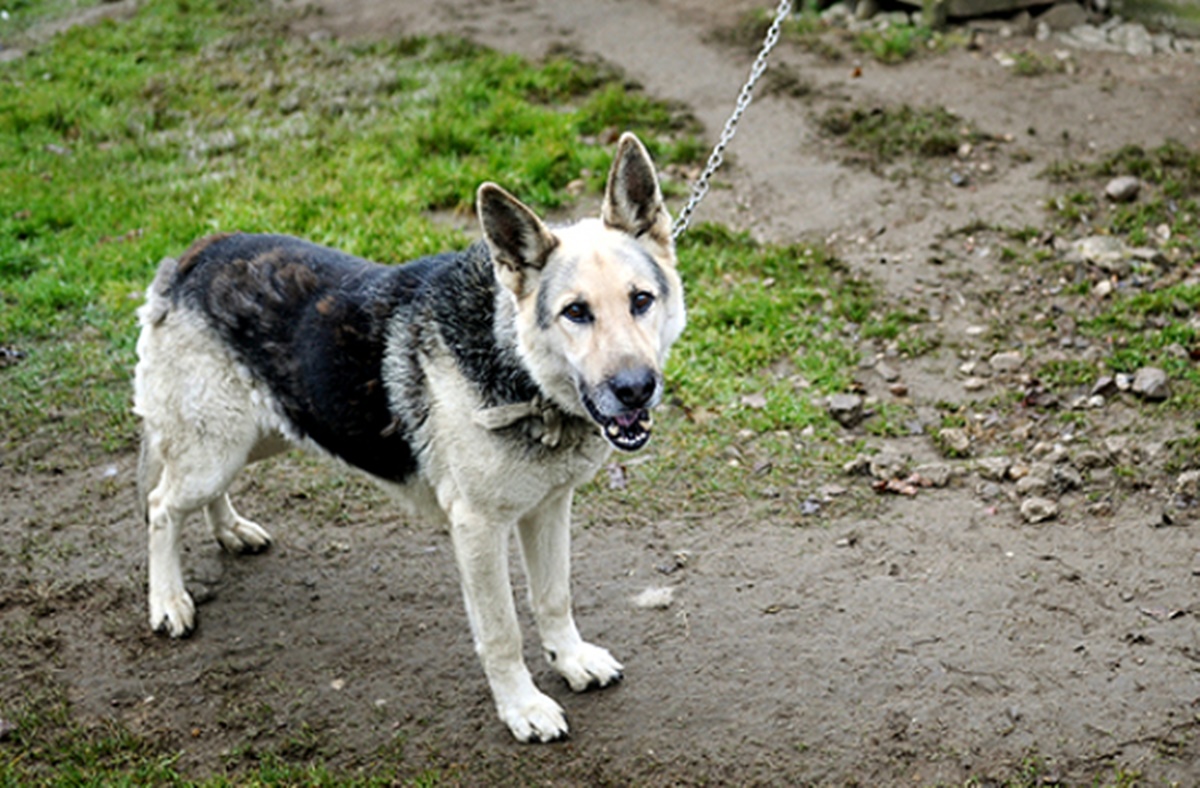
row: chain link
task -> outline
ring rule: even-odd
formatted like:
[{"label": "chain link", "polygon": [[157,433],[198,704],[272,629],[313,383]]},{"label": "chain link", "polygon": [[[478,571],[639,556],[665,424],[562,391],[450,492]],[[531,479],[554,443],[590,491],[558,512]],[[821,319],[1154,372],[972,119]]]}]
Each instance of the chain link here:
[{"label": "chain link", "polygon": [[675,221],[672,230],[672,239],[676,241],[689,225],[692,215],[709,190],[711,177],[723,163],[725,150],[736,133],[738,123],[751,102],[754,86],[766,69],[768,56],[778,41],[783,23],[791,10],[792,0],[780,0],[774,19],[766,34],[762,47],[751,69],[749,77],[738,95],[735,108],[726,122],[719,139],[710,156],[704,169],[694,184],[691,196]]}]

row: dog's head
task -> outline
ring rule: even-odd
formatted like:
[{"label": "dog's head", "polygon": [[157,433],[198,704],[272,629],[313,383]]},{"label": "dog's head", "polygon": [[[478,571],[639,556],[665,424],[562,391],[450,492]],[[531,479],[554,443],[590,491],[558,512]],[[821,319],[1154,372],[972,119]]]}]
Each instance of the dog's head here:
[{"label": "dog's head", "polygon": [[478,191],[478,211],[485,239],[491,251],[497,277],[515,310],[518,348],[536,381],[562,408],[595,421],[611,445],[628,452],[641,448],[650,437],[651,409],[660,401],[663,389],[662,368],[670,345],[677,339],[685,324],[685,310],[668,215],[650,156],[634,134],[622,135],[608,180],[600,218],[550,229],[527,207],[494,183],[483,184]]}]

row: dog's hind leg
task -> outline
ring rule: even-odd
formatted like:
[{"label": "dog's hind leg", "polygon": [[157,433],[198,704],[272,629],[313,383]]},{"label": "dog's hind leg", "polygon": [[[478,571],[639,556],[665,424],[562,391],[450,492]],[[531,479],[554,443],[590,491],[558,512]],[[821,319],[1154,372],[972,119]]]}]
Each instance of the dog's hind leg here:
[{"label": "dog's hind leg", "polygon": [[570,583],[570,515],[572,491],[543,502],[539,508],[519,521],[518,531],[529,584],[529,597],[547,660],[576,692],[610,685],[622,679],[622,666],[606,649],[584,642],[573,619]]},{"label": "dog's hind leg", "polygon": [[204,509],[206,519],[216,539],[223,549],[232,553],[258,553],[268,548],[272,542],[269,533],[256,523],[239,515],[234,509],[227,493],[211,501]]},{"label": "dog's hind leg", "polygon": [[205,504],[186,492],[186,481],[173,472],[173,468],[167,464],[156,486],[150,491],[147,501],[149,585],[148,597],[151,628],[177,638],[191,634],[195,624],[195,605],[184,585],[180,552],[180,543],[183,523],[189,515]]}]

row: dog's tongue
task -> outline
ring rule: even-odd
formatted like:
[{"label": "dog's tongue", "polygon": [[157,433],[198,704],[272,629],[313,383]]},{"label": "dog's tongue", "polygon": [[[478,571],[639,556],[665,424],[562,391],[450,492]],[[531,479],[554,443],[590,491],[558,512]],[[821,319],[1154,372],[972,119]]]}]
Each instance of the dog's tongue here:
[{"label": "dog's tongue", "polygon": [[614,421],[622,428],[628,428],[636,423],[643,415],[642,411],[631,413],[618,415],[614,417]]}]

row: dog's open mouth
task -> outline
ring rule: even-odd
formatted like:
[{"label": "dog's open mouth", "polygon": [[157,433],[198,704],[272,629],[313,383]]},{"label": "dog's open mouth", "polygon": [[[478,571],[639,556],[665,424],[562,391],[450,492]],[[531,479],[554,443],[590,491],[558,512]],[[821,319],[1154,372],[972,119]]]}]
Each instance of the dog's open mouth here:
[{"label": "dog's open mouth", "polygon": [[652,417],[648,409],[640,409],[612,416],[600,414],[589,398],[584,397],[583,401],[594,421],[599,424],[606,439],[617,449],[629,452],[635,451],[643,447],[651,437]]}]

